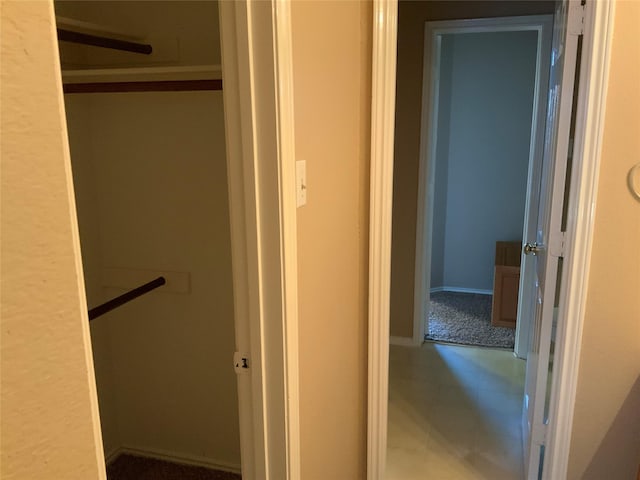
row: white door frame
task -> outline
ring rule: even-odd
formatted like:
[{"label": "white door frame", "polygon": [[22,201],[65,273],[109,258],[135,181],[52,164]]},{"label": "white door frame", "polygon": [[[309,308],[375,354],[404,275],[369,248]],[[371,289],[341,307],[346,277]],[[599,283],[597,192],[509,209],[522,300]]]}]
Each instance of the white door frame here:
[{"label": "white door frame", "polygon": [[290,4],[288,0],[273,0],[266,2],[219,2],[222,48],[226,138],[230,207],[236,341],[236,351],[248,359],[249,370],[237,375],[238,385],[242,468],[244,479],[296,479],[300,477],[298,375],[297,268],[294,140]]},{"label": "white door frame", "polygon": [[[603,127],[611,41],[613,32],[614,1],[587,1],[583,25],[569,25],[570,29],[584,30],[570,197],[569,196],[563,297],[559,307],[554,370],[552,381],[548,433],[543,474],[544,479],[566,478],[576,392],[583,322],[585,309]],[[369,329],[368,452],[367,464],[369,480],[383,479],[386,457],[386,438],[388,395],[388,377],[391,202],[393,158],[393,132],[395,112],[395,93],[397,18],[397,0],[374,0],[372,83],[372,156],[371,161]]]},{"label": "white door frame", "polygon": [[[535,194],[540,174],[540,160],[544,144],[544,118],[546,110],[546,97],[551,45],[553,15],[538,15],[443,21],[430,21],[425,23],[422,102],[420,138],[420,154],[418,176],[418,200],[416,224],[413,337],[413,345],[421,345],[424,340],[429,308],[433,225],[437,134],[438,126],[441,43],[440,39],[442,34],[503,32],[514,31],[536,31],[538,35],[534,95],[529,153],[526,203],[524,211],[523,238],[527,238],[529,204]],[[516,353],[526,350],[528,329],[523,327],[519,309],[516,336]],[[528,292],[532,289],[522,288],[526,278],[522,274],[520,292]],[[530,305],[529,301],[521,293],[519,304]]]}]

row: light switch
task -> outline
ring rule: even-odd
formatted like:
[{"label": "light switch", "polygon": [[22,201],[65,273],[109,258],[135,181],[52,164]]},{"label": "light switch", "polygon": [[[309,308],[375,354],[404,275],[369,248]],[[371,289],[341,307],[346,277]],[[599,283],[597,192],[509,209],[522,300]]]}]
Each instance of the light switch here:
[{"label": "light switch", "polygon": [[306,204],[307,198],[307,191],[306,168],[306,160],[297,160],[296,163],[296,187],[297,207],[299,207]]}]

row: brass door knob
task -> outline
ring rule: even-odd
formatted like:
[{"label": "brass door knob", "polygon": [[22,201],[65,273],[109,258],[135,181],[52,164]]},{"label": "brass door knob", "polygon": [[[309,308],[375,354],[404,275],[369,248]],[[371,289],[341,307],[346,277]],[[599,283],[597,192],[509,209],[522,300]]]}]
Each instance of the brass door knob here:
[{"label": "brass door knob", "polygon": [[537,255],[542,249],[542,245],[540,245],[536,242],[529,242],[524,245],[524,249],[523,250],[526,255]]}]

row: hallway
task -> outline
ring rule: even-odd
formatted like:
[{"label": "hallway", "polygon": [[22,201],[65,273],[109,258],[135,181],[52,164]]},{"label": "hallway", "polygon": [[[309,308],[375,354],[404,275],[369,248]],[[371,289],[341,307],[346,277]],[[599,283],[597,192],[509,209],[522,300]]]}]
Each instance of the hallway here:
[{"label": "hallway", "polygon": [[428,477],[440,480],[463,480],[467,479],[516,480],[522,478],[522,455],[521,414],[525,367],[525,362],[514,357],[512,351],[426,343],[420,348],[390,346],[388,439],[386,480],[408,480]]}]

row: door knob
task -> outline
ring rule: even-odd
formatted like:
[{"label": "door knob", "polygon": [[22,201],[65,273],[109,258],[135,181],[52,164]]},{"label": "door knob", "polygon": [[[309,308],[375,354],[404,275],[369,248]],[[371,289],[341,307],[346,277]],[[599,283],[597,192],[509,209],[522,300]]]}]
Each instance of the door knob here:
[{"label": "door knob", "polygon": [[542,249],[542,245],[540,245],[536,242],[529,242],[524,245],[524,253],[527,255],[537,255]]}]

